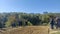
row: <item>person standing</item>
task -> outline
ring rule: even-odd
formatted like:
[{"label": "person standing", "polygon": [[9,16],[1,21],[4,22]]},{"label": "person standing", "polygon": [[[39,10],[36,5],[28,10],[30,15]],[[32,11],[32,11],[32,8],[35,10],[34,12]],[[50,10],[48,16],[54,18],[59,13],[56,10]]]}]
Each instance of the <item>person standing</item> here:
[{"label": "person standing", "polygon": [[51,24],[51,29],[54,29],[55,22],[53,17],[52,19],[51,17],[50,26]]},{"label": "person standing", "polygon": [[57,19],[56,29],[60,28],[60,18]]}]

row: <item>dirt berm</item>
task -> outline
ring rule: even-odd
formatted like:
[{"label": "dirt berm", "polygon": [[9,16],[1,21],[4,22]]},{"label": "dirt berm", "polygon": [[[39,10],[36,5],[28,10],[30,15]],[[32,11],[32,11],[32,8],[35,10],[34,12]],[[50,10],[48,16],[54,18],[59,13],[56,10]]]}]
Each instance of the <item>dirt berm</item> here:
[{"label": "dirt berm", "polygon": [[49,29],[48,26],[27,26],[23,27],[20,27],[7,29],[6,31],[2,31],[1,29],[0,34],[48,34],[49,33]]}]

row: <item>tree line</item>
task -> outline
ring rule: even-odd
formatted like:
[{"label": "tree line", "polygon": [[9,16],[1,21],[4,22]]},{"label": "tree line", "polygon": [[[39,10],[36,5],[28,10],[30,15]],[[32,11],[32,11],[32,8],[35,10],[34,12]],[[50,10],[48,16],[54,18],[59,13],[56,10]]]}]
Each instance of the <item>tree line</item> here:
[{"label": "tree line", "polygon": [[44,25],[48,25],[49,23],[50,15],[55,16],[59,16],[60,14],[60,13],[51,13],[45,14],[35,13],[37,14],[33,13],[20,13],[15,12],[11,13],[0,13],[0,28],[12,27],[25,26],[35,26]]}]

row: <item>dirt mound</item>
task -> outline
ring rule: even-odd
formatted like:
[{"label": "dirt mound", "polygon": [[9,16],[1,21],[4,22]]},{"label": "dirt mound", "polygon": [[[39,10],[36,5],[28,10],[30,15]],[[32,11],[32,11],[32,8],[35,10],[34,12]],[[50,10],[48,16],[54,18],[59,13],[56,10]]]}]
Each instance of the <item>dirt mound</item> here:
[{"label": "dirt mound", "polygon": [[21,27],[9,29],[3,32],[0,33],[2,34],[48,34],[48,29],[50,29],[46,26],[24,26],[26,27]]}]

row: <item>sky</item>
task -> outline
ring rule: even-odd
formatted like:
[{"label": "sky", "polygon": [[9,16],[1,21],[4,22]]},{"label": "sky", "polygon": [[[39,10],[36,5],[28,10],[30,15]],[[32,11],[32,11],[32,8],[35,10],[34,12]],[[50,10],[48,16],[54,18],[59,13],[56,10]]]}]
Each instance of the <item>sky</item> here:
[{"label": "sky", "polygon": [[46,11],[49,12],[59,13],[60,11],[60,0],[0,0],[0,13],[3,12],[19,12],[32,13],[42,13]]}]

